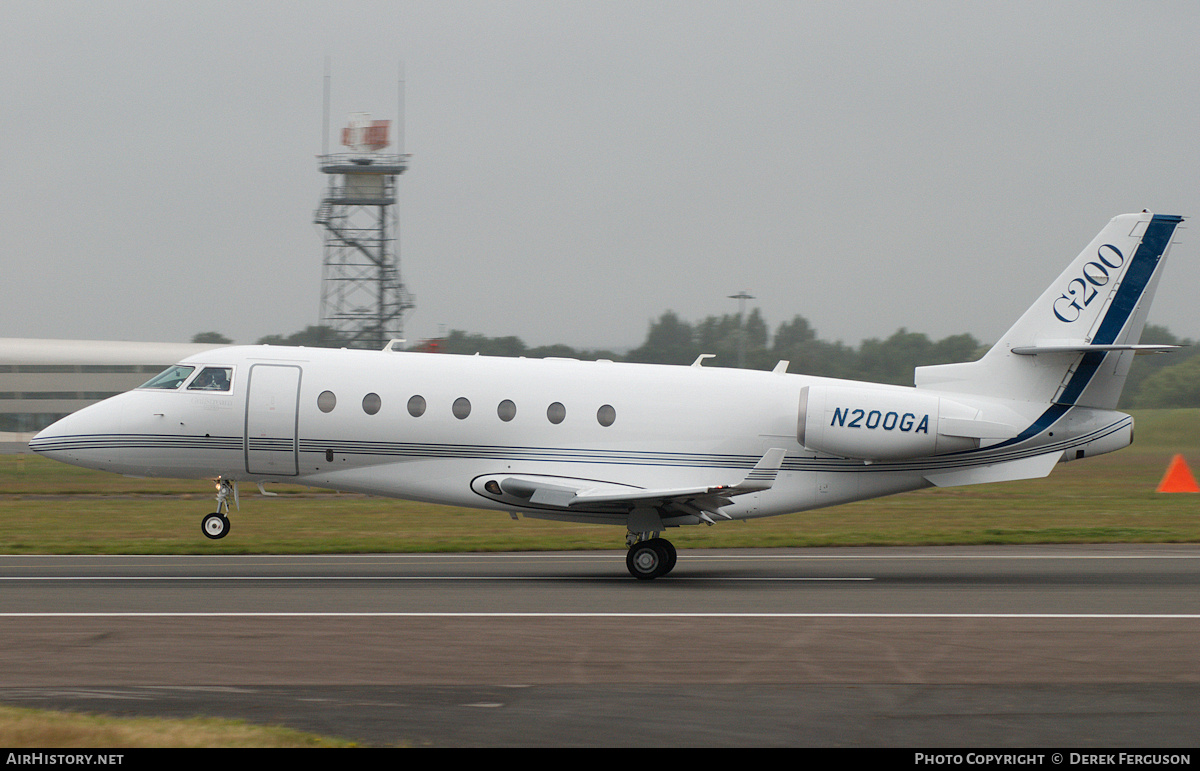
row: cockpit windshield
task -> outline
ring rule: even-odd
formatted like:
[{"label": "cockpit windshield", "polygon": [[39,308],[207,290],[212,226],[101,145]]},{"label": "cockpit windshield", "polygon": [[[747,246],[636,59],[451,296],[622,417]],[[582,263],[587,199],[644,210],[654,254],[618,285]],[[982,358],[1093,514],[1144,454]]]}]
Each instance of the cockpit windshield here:
[{"label": "cockpit windshield", "polygon": [[171,390],[177,389],[190,375],[194,371],[195,367],[183,365],[174,365],[153,378],[139,388]]}]

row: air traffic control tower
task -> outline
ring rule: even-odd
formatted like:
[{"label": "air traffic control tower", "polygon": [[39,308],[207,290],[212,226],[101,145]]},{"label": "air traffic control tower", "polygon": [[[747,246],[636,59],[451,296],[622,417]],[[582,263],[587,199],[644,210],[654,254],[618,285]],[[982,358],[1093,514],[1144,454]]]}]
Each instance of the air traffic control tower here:
[{"label": "air traffic control tower", "polygon": [[397,245],[399,221],[395,205],[396,178],[406,171],[410,155],[380,153],[389,145],[388,134],[389,121],[373,121],[365,114],[354,115],[342,133],[342,143],[349,151],[319,156],[320,170],[329,177],[325,195],[314,216],[314,222],[323,228],[324,253],[320,323],[337,331],[349,347],[382,349],[390,340],[403,338],[403,315],[415,305],[401,279]]}]

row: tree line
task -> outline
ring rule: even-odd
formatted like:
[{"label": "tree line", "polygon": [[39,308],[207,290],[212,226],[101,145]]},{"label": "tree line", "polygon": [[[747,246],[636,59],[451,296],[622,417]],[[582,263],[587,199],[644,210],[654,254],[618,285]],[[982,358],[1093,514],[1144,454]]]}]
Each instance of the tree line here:
[{"label": "tree line", "polygon": [[[650,322],[646,338],[640,346],[622,354],[611,350],[578,349],[562,344],[530,347],[516,336],[494,337],[452,329],[445,337],[408,346],[410,350],[469,355],[475,354],[535,358],[557,357],[684,365],[690,364],[703,354],[714,354],[705,366],[737,366],[740,359],[748,369],[770,370],[781,360],[790,361],[788,372],[818,376],[912,386],[914,367],[977,360],[989,348],[968,333],[935,340],[902,327],[886,339],[870,338],[856,347],[820,339],[806,319],[799,315],[777,327],[773,334],[757,308],[742,320],[738,314],[711,315],[699,322],[688,322],[670,310]],[[1136,356],[1123,393],[1120,408],[1200,407],[1200,351],[1190,346],[1170,354]],[[311,326],[290,335],[272,335],[258,339],[258,344],[348,347],[347,340],[330,326]],[[1165,327],[1148,324],[1142,336],[1142,343],[1192,346],[1191,340],[1178,338]],[[217,332],[195,334],[192,342],[225,344],[233,342]]]}]

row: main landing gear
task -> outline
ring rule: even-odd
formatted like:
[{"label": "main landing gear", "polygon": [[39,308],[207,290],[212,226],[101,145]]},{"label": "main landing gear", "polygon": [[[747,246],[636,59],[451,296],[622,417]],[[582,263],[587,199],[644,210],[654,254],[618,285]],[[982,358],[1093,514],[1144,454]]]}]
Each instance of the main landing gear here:
[{"label": "main landing gear", "polygon": [[209,539],[220,539],[228,535],[230,528],[230,522],[228,516],[229,509],[228,498],[230,494],[234,495],[236,501],[236,487],[228,480],[219,477],[217,484],[217,511],[205,516],[202,521],[202,532]]},{"label": "main landing gear", "polygon": [[675,548],[670,542],[654,533],[634,533],[630,532],[627,536],[628,553],[626,559],[627,567],[631,575],[640,580],[650,580],[667,574],[674,568],[677,560],[677,553]]}]

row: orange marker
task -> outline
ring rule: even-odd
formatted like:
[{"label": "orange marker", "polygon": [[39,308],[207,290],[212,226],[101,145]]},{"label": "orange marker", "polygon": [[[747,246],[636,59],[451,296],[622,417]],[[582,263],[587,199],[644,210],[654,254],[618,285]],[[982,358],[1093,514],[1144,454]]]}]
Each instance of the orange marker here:
[{"label": "orange marker", "polygon": [[1200,492],[1200,487],[1181,454],[1176,454],[1172,460],[1165,475],[1157,488],[1156,492],[1186,492],[1195,493]]}]

